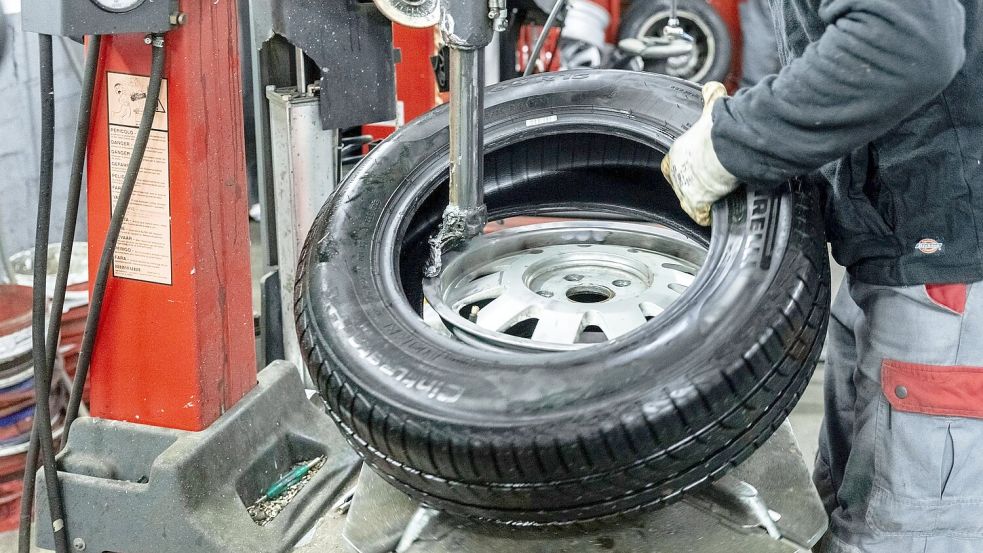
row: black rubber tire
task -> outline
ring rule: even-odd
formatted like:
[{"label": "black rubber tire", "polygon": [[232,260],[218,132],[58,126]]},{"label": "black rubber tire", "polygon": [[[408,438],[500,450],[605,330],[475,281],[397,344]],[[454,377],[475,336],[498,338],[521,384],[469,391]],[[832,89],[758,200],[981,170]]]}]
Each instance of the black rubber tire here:
[{"label": "black rubber tire", "polygon": [[[817,190],[794,183],[773,192],[739,192],[716,205],[708,259],[689,291],[656,320],[623,337],[581,351],[555,354],[497,354],[468,347],[425,328],[418,314],[425,239],[433,232],[445,204],[448,157],[447,110],[440,108],[407,125],[373,151],[348,178],[318,216],[303,251],[296,290],[297,329],[310,372],[344,435],[370,466],[398,488],[428,504],[455,513],[510,523],[549,525],[596,519],[671,502],[745,459],[783,422],[808,382],[823,344],[829,309],[829,276]],[[658,166],[668,145],[700,115],[701,98],[694,84],[653,74],[613,71],[570,71],[523,78],[491,87],[486,99],[486,196],[492,218],[583,210],[611,212],[670,225],[701,241],[706,237],[684,217]]]},{"label": "black rubber tire", "polygon": [[[706,29],[706,33],[714,38],[714,51],[704,75],[695,74],[679,76],[702,83],[713,81],[724,81],[730,72],[733,56],[733,47],[731,34],[727,25],[717,11],[705,0],[678,0],[678,7],[680,18],[685,25],[687,21],[697,18]],[[619,31],[619,40],[639,37],[652,34],[652,18],[659,14],[669,13],[671,9],[671,0],[634,0],[623,15]],[[665,65],[657,62],[646,62],[646,71],[662,73]]]}]

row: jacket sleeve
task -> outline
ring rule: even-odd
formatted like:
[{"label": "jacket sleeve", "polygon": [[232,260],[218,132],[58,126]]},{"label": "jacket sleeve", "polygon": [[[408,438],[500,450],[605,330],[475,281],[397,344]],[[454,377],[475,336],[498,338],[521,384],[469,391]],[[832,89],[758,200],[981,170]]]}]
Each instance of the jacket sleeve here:
[{"label": "jacket sleeve", "polygon": [[965,12],[959,0],[824,0],[818,14],[826,25],[823,35],[778,74],[714,106],[712,142],[723,167],[742,180],[755,184],[775,184],[793,176],[808,174],[882,136],[943,91],[959,71],[965,61]]}]

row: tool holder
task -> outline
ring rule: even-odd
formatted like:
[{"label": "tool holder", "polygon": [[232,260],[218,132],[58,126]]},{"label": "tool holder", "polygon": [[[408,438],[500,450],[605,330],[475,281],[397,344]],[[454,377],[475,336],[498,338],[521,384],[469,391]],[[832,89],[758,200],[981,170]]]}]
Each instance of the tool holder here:
[{"label": "tool holder", "polygon": [[[144,553],[240,553],[244,551],[287,552],[311,529],[356,473],[361,459],[344,441],[324,411],[307,398],[296,368],[286,362],[275,362],[260,373],[257,386],[231,410],[203,432],[188,432],[86,417],[77,421],[65,450],[59,455],[59,476],[66,508],[69,540],[78,551]],[[262,527],[246,511],[265,489],[296,462],[324,455],[326,462],[277,517]],[[43,472],[38,473],[38,542],[42,548],[53,549]]]}]

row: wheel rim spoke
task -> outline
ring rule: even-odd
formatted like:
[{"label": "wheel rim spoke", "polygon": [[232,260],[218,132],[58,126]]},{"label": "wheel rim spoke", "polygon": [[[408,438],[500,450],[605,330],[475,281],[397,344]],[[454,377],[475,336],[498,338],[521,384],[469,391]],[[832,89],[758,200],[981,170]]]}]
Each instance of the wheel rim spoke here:
[{"label": "wheel rim spoke", "polygon": [[496,298],[501,295],[503,290],[502,285],[502,274],[499,272],[477,278],[470,283],[462,287],[457,303],[462,306],[483,300]]},{"label": "wheel rim spoke", "polygon": [[502,331],[519,322],[528,318],[529,305],[521,302],[512,297],[503,295],[497,298],[483,308],[480,308],[477,314],[476,323],[481,327],[497,331]]},{"label": "wheel rim spoke", "polygon": [[562,222],[515,228],[479,237],[464,248],[447,255],[441,277],[424,280],[425,297],[454,336],[469,335],[466,342],[531,351],[564,351],[626,336],[660,315],[693,284],[707,249],[674,232],[656,226],[625,223]]},{"label": "wheel rim spoke", "polygon": [[608,339],[613,339],[627,334],[645,324],[647,321],[640,308],[633,310],[623,311],[613,314],[608,314],[602,315],[602,319],[598,325],[604,332]]},{"label": "wheel rim spoke", "polygon": [[546,316],[541,317],[532,336],[533,341],[571,344],[576,342],[584,327],[584,313],[573,313],[563,314],[554,312]]}]

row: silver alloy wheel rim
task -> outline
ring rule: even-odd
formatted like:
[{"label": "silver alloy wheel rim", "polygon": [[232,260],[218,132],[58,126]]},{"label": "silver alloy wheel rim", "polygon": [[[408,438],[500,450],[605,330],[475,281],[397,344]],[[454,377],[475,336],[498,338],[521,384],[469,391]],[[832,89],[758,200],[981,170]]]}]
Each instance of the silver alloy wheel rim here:
[{"label": "silver alloy wheel rim", "polygon": [[561,222],[514,228],[474,238],[464,250],[447,253],[441,277],[424,280],[425,318],[433,326],[438,321],[447,332],[467,343],[492,350],[563,351],[579,349],[628,334],[656,317],[685,292],[705,259],[706,249],[672,230],[652,225],[604,222]]},{"label": "silver alloy wheel rim", "polygon": [[[716,39],[708,24],[696,13],[681,9],[677,13],[683,27],[696,39],[696,49],[689,55],[669,59],[667,65],[665,73],[671,76],[682,78],[696,82],[701,82],[709,73],[714,63],[716,54]],[[671,11],[660,11],[646,19],[640,28],[637,38],[642,39],[653,36],[662,36],[664,28],[671,16]],[[703,57],[703,64],[698,63]]]}]

